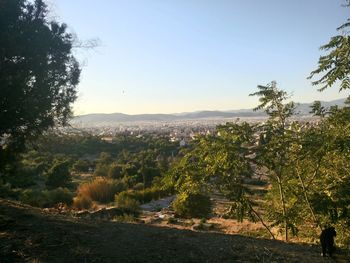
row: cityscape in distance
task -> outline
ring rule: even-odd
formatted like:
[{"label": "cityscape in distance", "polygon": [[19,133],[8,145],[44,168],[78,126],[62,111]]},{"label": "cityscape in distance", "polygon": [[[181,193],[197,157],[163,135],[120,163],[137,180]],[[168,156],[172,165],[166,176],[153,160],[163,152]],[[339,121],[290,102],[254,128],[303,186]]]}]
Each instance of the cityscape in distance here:
[{"label": "cityscape in distance", "polygon": [[[201,111],[167,114],[138,114],[132,115],[120,113],[96,113],[76,116],[72,119],[71,124],[74,127],[80,128],[95,127],[102,127],[107,126],[114,127],[119,126],[122,124],[126,126],[130,125],[132,126],[146,124],[146,123],[161,124],[181,122],[201,122],[217,123],[223,120],[228,121],[236,120],[238,118],[249,121],[255,121],[267,118],[266,117],[266,113],[262,111],[255,111],[252,109],[239,109],[241,110],[217,111],[211,111],[205,110]],[[312,103],[297,103],[296,112],[296,117],[304,118],[313,116],[310,112]],[[341,99],[328,101],[322,101],[321,103],[325,108],[336,105],[340,107],[344,106],[345,98]]]},{"label": "cityscape in distance", "polygon": [[[266,112],[260,111],[255,111],[252,109],[239,109],[241,110],[219,111],[202,111],[168,114],[143,114],[131,115],[120,113],[114,113],[108,114],[98,113],[76,116],[71,121],[71,127],[65,130],[72,132],[78,132],[83,131],[95,135],[102,136],[102,140],[111,141],[116,134],[123,134],[141,136],[146,133],[160,134],[168,136],[173,141],[178,141],[182,144],[185,144],[199,135],[204,135],[214,133],[216,129],[217,125],[223,125],[229,122],[240,122],[257,123],[264,122],[267,118]],[[317,118],[310,113],[312,103],[297,103],[296,111],[296,115],[290,119],[305,122],[313,121]],[[344,106],[345,98],[331,101],[322,101],[321,104],[326,108],[336,105],[340,107]]]}]

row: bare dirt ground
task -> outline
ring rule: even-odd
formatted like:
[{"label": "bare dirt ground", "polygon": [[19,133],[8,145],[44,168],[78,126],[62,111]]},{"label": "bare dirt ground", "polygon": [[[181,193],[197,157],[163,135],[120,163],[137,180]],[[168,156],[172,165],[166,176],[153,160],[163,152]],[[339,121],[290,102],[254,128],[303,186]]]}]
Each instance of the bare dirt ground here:
[{"label": "bare dirt ground", "polygon": [[320,247],[300,244],[289,244],[279,241],[208,232],[201,232],[142,224],[121,223],[75,218],[69,215],[62,215],[54,212],[31,207],[14,202],[0,199],[0,262],[136,262],[250,262],[350,262],[343,251],[339,251],[335,259],[320,257]]}]

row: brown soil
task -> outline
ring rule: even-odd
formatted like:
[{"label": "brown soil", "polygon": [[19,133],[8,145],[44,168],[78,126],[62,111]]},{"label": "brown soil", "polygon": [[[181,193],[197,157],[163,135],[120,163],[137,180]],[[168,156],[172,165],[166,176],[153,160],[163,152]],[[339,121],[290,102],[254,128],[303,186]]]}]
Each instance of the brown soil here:
[{"label": "brown soil", "polygon": [[159,227],[142,224],[121,223],[80,219],[67,215],[62,215],[10,201],[0,199],[0,262],[182,262],[302,262],[349,262],[344,252],[339,251],[335,259],[321,258],[319,247],[300,244],[289,244],[279,241],[208,232],[198,232],[165,227]]}]

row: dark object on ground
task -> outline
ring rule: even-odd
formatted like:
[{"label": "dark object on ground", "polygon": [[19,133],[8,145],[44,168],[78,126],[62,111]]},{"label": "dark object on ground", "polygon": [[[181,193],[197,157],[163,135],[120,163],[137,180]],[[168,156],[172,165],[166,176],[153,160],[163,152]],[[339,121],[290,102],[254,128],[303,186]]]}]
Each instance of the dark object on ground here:
[{"label": "dark object on ground", "polygon": [[320,236],[320,240],[322,249],[322,256],[325,257],[327,253],[330,257],[332,257],[332,253],[335,251],[334,242],[334,237],[336,236],[336,232],[334,227],[326,227],[322,232]]}]

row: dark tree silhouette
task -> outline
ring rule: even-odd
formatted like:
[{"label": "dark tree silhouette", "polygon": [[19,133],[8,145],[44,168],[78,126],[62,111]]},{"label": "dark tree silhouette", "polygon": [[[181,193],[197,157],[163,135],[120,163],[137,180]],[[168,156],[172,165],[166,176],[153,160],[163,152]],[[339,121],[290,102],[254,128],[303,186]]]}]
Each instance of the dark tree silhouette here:
[{"label": "dark tree silhouette", "polygon": [[0,171],[9,160],[5,159],[12,153],[22,149],[27,140],[38,135],[48,128],[56,124],[66,124],[71,112],[71,104],[76,100],[76,87],[79,81],[80,71],[79,65],[72,53],[73,36],[67,30],[67,26],[48,18],[47,7],[42,0],[31,1],[25,0],[0,0]]}]

